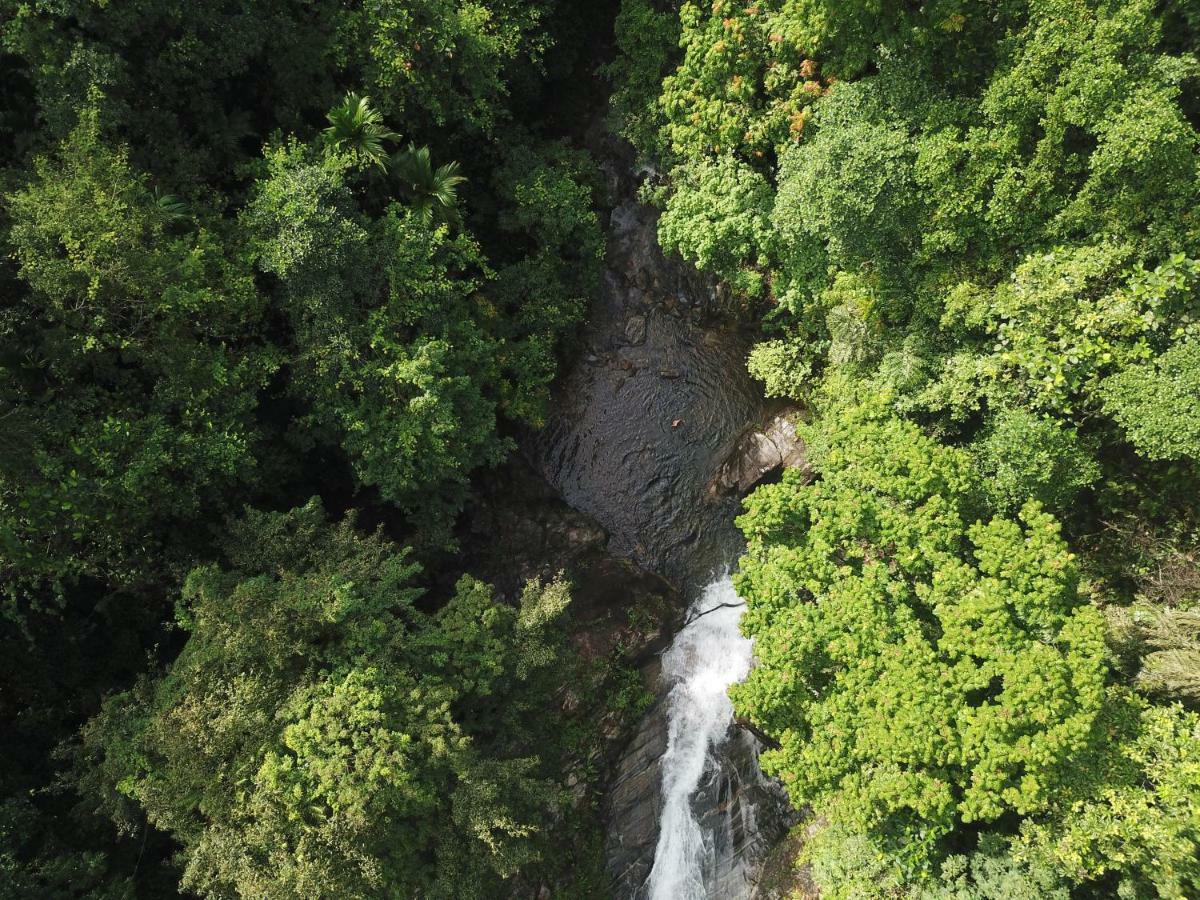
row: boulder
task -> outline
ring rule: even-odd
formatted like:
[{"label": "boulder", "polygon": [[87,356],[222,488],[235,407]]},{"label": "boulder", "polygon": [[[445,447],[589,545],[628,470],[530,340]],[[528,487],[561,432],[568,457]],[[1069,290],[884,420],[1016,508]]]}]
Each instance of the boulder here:
[{"label": "boulder", "polygon": [[790,468],[808,470],[807,449],[796,431],[795,421],[802,416],[802,411],[793,408],[777,412],[753,430],[747,432],[738,440],[709,483],[708,489],[711,496],[717,497],[746,494],[755,486],[779,471]]}]

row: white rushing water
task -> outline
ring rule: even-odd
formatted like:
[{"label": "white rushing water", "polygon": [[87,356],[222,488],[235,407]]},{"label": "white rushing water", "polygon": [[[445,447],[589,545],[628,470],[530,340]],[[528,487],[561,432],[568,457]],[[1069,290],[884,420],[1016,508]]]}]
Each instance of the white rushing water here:
[{"label": "white rushing water", "polygon": [[663,808],[653,867],[648,880],[650,900],[702,900],[706,896],[704,874],[713,853],[711,835],[707,839],[693,814],[691,802],[715,750],[727,738],[734,711],[726,689],[748,675],[751,663],[751,641],[741,636],[737,625],[743,609],[728,574],[709,584],[689,609],[689,624],[679,632],[663,657],[663,676],[673,684],[668,697],[668,744],[661,763]]}]

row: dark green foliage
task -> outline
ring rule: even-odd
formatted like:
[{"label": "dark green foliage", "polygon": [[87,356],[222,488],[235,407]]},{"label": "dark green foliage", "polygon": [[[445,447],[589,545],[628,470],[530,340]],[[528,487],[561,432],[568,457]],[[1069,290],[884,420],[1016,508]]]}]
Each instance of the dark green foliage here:
[{"label": "dark green foliage", "polygon": [[15,584],[57,583],[83,574],[129,581],[144,576],[162,563],[164,533],[226,503],[230,493],[254,478],[255,399],[278,359],[253,341],[263,307],[244,261],[222,244],[224,225],[197,221],[157,202],[145,179],[131,168],[124,151],[105,144],[92,108],[54,156],[39,161],[29,183],[6,198],[12,221],[9,240],[20,284],[5,300],[2,323],[8,348],[1,369],[6,439],[0,459],[0,534],[3,540],[4,578],[12,598]]},{"label": "dark green foliage", "polygon": [[312,406],[307,420],[317,434],[330,430],[348,455],[361,484],[377,487],[385,499],[427,516],[432,527],[443,528],[457,509],[462,486],[473,465],[500,461],[507,445],[495,435],[496,401],[489,389],[500,376],[496,370],[497,342],[487,329],[484,300],[475,292],[486,271],[478,249],[468,237],[433,228],[424,216],[395,203],[374,220],[359,210],[348,180],[349,162],[344,156],[315,156],[299,144],[267,150],[269,169],[242,219],[254,235],[260,268],[280,279],[279,299],[294,333],[293,385],[299,399]]},{"label": "dark green foliage", "polygon": [[661,115],[658,98],[662,81],[667,74],[674,57],[679,38],[680,24],[677,15],[652,0],[622,0],[615,24],[615,35],[618,52],[616,59],[606,67],[606,74],[613,80],[613,92],[610,103],[615,128],[633,145],[644,159],[653,160],[663,155],[664,148],[660,145],[659,134]]},{"label": "dark green foliage", "polygon": [[335,107],[326,115],[330,125],[324,130],[323,136],[326,147],[335,152],[345,152],[372,165],[383,166],[387,158],[384,142],[398,139],[399,135],[389,131],[383,124],[381,114],[371,106],[369,98],[352,93],[346,95],[341,105]]},{"label": "dark green foliage", "polygon": [[166,675],[111,698],[86,731],[80,760],[83,791],[119,820],[135,823],[134,802],[155,826],[173,834],[184,847],[183,887],[209,895],[367,897],[381,894],[492,897],[495,883],[538,857],[537,836],[561,797],[555,784],[538,775],[538,758],[512,755],[489,709],[510,706],[509,716],[538,705],[537,674],[556,663],[553,627],[568,601],[565,584],[530,585],[518,610],[493,601],[488,586],[464,577],[451,600],[433,616],[419,611],[412,582],[418,568],[386,541],[357,536],[348,523],[329,527],[316,501],[285,515],[250,514],[230,529],[225,542],[231,566],[198,569],[189,576],[176,616],[190,638]]},{"label": "dark green foliage", "polygon": [[[168,861],[182,845],[187,884],[219,896],[493,895],[509,877],[566,885],[591,812],[561,803],[561,773],[593,749],[602,708],[589,703],[568,740],[550,693],[582,673],[576,660],[558,657],[551,614],[566,602],[562,585],[530,590],[525,607],[500,602],[445,550],[473,478],[508,455],[514,429],[544,421],[551,380],[595,283],[602,241],[593,204],[594,163],[564,143],[541,65],[555,37],[591,20],[552,0],[452,0],[213,4],[0,2],[0,590],[0,736],[0,895],[167,897],[180,880]],[[247,505],[283,510],[319,491],[335,509],[356,508],[440,564],[428,581],[446,588],[414,605],[413,564],[384,538],[359,539],[312,509],[284,517],[252,513],[219,563],[227,513]],[[72,774],[55,749],[96,712],[110,694]],[[576,84],[597,60],[566,54],[555,77]],[[163,625],[189,571],[182,615],[191,637]]]},{"label": "dark green foliage", "polygon": [[558,357],[573,326],[581,320],[598,284],[604,246],[593,202],[595,177],[585,155],[560,143],[527,143],[518,140],[505,147],[503,162],[493,175],[496,194],[507,202],[496,223],[505,251],[487,296],[493,301],[492,322],[507,341],[501,363],[505,376],[501,386],[501,408],[507,417],[539,427],[545,421],[549,385],[558,368]]}]

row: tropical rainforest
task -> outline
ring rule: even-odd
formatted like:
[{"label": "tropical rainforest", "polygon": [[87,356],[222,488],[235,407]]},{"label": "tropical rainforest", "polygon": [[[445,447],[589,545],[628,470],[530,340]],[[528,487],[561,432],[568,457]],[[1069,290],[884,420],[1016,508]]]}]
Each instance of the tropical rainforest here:
[{"label": "tropical rainforest", "polygon": [[594,746],[596,713],[561,703],[563,684],[636,717],[622,662],[588,663],[569,646],[572,585],[553,576],[505,593],[472,572],[460,546],[470,497],[543,422],[599,278],[604,244],[601,175],[579,136],[596,110],[635,150],[662,246],[725,284],[728,313],[759,334],[746,365],[768,395],[799,407],[809,464],[753,491],[738,522],[747,543],[736,577],[756,666],[732,692],[737,712],[769,742],[761,762],[806,817],[796,858],[826,898],[1200,897],[1200,5],[1194,0],[620,0],[247,0],[240,2],[0,0],[0,898],[607,896],[597,808],[573,801],[562,775]]}]

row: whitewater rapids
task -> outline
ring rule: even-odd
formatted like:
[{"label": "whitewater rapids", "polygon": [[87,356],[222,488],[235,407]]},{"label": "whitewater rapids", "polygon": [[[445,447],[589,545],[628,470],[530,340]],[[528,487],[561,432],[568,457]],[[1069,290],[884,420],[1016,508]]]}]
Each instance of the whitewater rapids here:
[{"label": "whitewater rapids", "polygon": [[751,641],[741,636],[737,625],[744,608],[727,574],[710,583],[690,606],[687,623],[663,656],[662,677],[672,685],[668,696],[668,745],[662,760],[662,812],[654,862],[647,883],[650,900],[703,900],[707,896],[706,875],[715,853],[711,835],[706,835],[692,809],[692,800],[707,773],[720,762],[714,753],[728,738],[733,719],[733,707],[726,691],[749,674],[751,663]]}]

